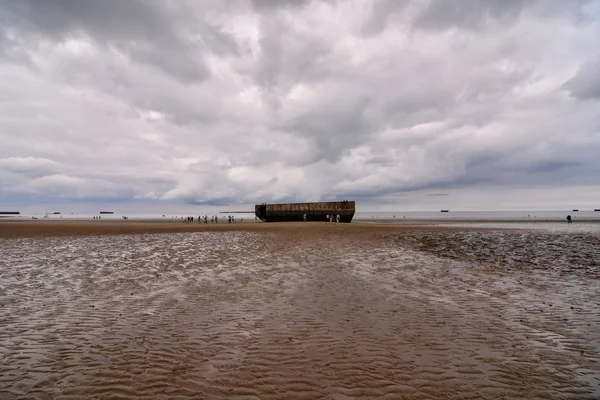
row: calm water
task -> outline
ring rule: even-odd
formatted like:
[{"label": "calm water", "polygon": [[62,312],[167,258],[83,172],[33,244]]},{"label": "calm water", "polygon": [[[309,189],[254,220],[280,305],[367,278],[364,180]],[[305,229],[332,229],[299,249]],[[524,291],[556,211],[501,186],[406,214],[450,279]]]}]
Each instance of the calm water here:
[{"label": "calm water", "polygon": [[[595,212],[591,210],[583,210],[576,212],[569,210],[556,210],[554,211],[451,211],[447,213],[412,211],[379,212],[357,211],[354,218],[359,221],[377,219],[385,220],[394,219],[400,220],[404,219],[415,220],[438,220],[442,221],[465,220],[519,220],[525,222],[529,222],[537,220],[549,220],[564,221],[567,215],[571,215],[574,220],[600,221],[600,212]],[[128,216],[130,220],[155,220],[176,221],[188,215],[196,218],[200,215],[209,215],[209,223],[211,215],[216,215],[221,222],[226,222],[228,215],[233,215],[237,221],[254,222],[255,218],[254,213],[235,213],[227,214],[204,212],[198,209],[194,214],[188,213],[125,213],[105,214],[100,216],[102,220],[122,220],[122,216]],[[71,213],[67,212],[59,215],[47,214],[47,219],[63,219],[90,220],[101,214],[83,213]],[[46,219],[46,213],[25,213],[19,216],[10,218],[19,219],[30,219],[34,217],[41,219]]]},{"label": "calm water", "polygon": [[446,213],[438,212],[357,212],[354,219],[414,219],[439,220],[443,221],[454,220],[511,220],[534,221],[537,219],[550,220],[565,220],[567,215],[571,215],[574,220],[595,220],[600,221],[600,212],[595,212],[591,210],[582,210],[578,212],[567,210],[559,211],[451,211]]}]

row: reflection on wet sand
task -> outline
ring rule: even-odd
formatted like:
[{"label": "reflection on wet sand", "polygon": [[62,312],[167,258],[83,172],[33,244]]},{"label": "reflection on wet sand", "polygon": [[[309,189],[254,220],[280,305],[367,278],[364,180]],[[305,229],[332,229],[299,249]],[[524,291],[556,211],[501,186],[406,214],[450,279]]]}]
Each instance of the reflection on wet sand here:
[{"label": "reflection on wet sand", "polygon": [[598,237],[593,234],[578,236],[578,258],[561,257],[561,247],[575,244],[568,235],[531,231],[448,230],[346,226],[292,224],[287,228],[155,234],[14,238],[2,239],[0,266],[0,399],[165,398],[313,399],[386,398],[558,398],[591,399],[600,397],[600,289],[597,250]]}]

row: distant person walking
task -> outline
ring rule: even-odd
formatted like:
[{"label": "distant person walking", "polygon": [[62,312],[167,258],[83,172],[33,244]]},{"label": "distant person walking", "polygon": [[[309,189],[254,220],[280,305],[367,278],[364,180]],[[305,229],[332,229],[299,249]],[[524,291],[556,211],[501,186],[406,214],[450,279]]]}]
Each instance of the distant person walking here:
[{"label": "distant person walking", "polygon": [[303,221],[306,222],[307,220],[307,215],[305,212],[303,215]]},{"label": "distant person walking", "polygon": [[570,215],[569,214],[566,218],[568,223],[572,223],[572,219]]},{"label": "distant person walking", "polygon": [[339,224],[341,217],[339,213],[338,212],[337,217],[337,221]]}]

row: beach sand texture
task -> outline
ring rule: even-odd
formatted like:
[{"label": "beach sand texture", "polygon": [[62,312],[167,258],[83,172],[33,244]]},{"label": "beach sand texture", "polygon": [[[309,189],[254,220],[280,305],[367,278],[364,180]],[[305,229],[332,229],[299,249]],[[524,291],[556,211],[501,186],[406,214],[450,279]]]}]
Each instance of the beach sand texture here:
[{"label": "beach sand texture", "polygon": [[1,222],[0,235],[0,399],[405,399],[600,399],[600,254],[598,236],[591,233],[568,234],[528,231],[317,223],[251,224],[209,226],[165,223]]}]

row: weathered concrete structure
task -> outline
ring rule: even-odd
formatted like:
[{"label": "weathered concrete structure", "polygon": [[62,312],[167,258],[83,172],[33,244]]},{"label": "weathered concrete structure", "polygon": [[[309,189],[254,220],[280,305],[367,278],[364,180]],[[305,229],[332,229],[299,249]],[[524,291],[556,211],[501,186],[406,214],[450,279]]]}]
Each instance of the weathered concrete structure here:
[{"label": "weathered concrete structure", "polygon": [[282,204],[266,204],[255,205],[255,215],[261,220],[265,222],[303,221],[305,213],[308,221],[316,221],[327,222],[327,215],[340,215],[340,222],[350,223],[355,213],[355,201],[341,201],[339,202],[292,203]]}]

